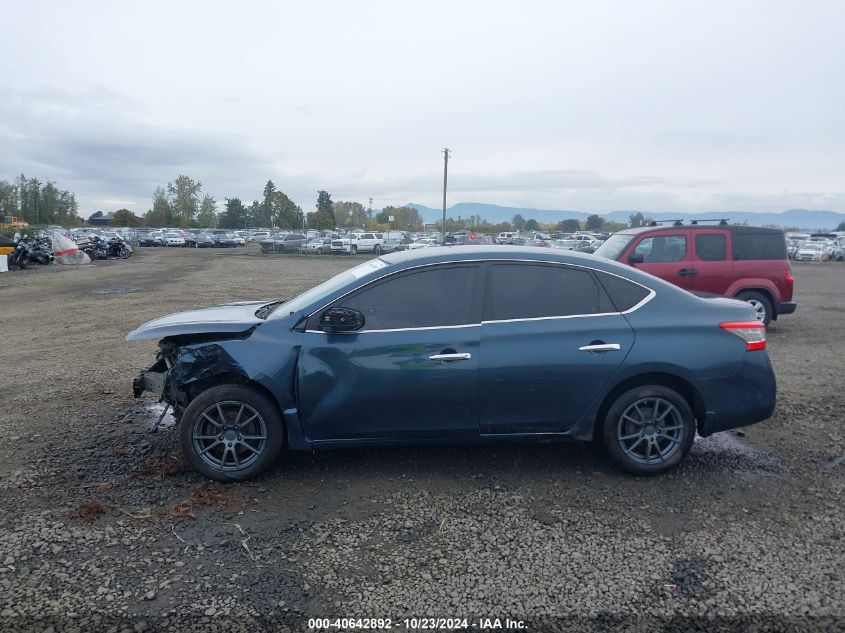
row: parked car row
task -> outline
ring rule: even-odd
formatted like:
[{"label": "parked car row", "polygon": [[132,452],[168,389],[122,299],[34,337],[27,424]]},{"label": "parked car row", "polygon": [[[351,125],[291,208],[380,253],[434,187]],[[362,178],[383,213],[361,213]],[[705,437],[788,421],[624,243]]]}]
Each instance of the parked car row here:
[{"label": "parked car row", "polygon": [[845,261],[845,233],[835,232],[831,233],[820,233],[810,234],[790,233],[786,234],[786,242],[788,257],[796,261],[821,262],[830,260]]},{"label": "parked car row", "polygon": [[198,248],[213,247],[234,247],[247,244],[245,237],[232,232],[217,230],[202,232],[194,230],[164,229],[166,230],[139,231],[137,238],[139,246],[150,247],[194,247]]}]

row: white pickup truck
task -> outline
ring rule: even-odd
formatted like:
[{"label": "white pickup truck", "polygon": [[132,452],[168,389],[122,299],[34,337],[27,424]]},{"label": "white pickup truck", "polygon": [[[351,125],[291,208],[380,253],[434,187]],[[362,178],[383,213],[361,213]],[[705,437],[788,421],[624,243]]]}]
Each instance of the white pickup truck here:
[{"label": "white pickup truck", "polygon": [[380,254],[383,246],[383,238],[381,234],[377,233],[354,233],[332,240],[331,249],[332,253],[345,253],[353,255],[358,253],[371,252],[376,255]]}]

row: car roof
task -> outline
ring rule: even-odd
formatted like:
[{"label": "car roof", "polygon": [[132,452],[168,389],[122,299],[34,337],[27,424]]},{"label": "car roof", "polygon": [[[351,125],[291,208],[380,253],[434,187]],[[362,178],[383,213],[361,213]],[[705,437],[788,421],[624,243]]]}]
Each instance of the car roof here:
[{"label": "car roof", "polygon": [[410,268],[421,265],[451,262],[487,260],[515,260],[553,262],[588,267],[616,274],[642,283],[647,278],[652,286],[656,278],[639,270],[600,256],[579,252],[527,246],[468,245],[456,247],[443,246],[403,251],[380,256],[383,261],[399,268]]},{"label": "car roof", "polygon": [[709,230],[718,229],[731,231],[733,233],[763,233],[784,234],[783,230],[774,228],[742,225],[723,225],[718,223],[706,224],[673,224],[667,223],[654,226],[649,225],[640,227],[623,229],[613,234],[636,235],[643,233],[661,231],[671,231],[681,229],[704,230]]}]

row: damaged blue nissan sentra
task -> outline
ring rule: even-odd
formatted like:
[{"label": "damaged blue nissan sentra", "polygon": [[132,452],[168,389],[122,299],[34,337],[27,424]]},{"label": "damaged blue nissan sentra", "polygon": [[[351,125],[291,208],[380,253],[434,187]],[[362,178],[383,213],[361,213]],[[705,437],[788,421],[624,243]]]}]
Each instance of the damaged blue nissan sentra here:
[{"label": "damaged blue nissan sentra", "polygon": [[156,361],[133,380],[134,396],[150,391],[174,408],[184,456],[197,471],[213,479],[228,481],[250,479],[271,465],[283,447],[294,450],[349,446],[569,439],[601,441],[617,466],[636,475],[659,474],[677,465],[691,448],[696,432],[702,436],[764,420],[772,414],[776,397],[775,379],[766,350],[765,329],[747,303],[730,299],[699,297],[641,271],[599,257],[538,247],[434,247],[391,254],[364,262],[287,301],[244,302],[182,312],[155,319],[130,332],[126,340],[160,339]]}]

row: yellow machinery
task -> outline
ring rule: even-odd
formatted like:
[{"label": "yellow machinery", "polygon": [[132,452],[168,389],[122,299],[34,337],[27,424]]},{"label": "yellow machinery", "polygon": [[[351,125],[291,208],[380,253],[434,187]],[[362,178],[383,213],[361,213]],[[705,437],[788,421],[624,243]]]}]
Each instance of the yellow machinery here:
[{"label": "yellow machinery", "polygon": [[3,216],[2,219],[3,220],[0,226],[3,226],[17,228],[25,228],[29,226],[29,224],[15,216]]}]

